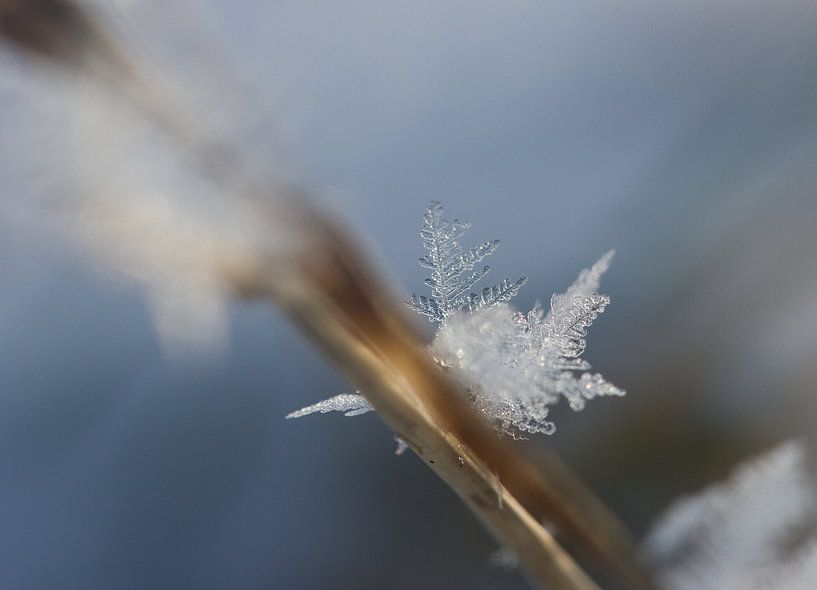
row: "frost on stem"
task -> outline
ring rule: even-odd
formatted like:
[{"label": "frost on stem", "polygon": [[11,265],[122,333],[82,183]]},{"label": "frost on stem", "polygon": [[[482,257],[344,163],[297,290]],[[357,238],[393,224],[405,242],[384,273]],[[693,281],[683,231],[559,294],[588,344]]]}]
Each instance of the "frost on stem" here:
[{"label": "frost on stem", "polygon": [[[508,303],[526,281],[525,276],[514,282],[507,278],[477,294],[470,290],[488,271],[489,266],[473,269],[496,249],[499,241],[491,240],[463,251],[458,241],[470,224],[444,219],[441,203],[431,203],[423,218],[422,243],[427,253],[419,262],[432,273],[425,282],[431,289],[431,297],[413,295],[407,305],[439,326],[430,350],[440,364],[452,371],[452,375],[466,386],[476,408],[501,432],[516,436],[532,433],[552,433],[556,427],[547,419],[549,407],[564,397],[573,410],[581,410],[588,399],[611,395],[620,396],[625,393],[596,373],[587,373],[591,366],[580,357],[586,346],[587,330],[609,303],[609,296],[597,294],[601,277],[608,267],[613,255],[610,251],[589,269],[584,270],[564,294],[552,296],[547,314],[539,302],[527,313],[516,312]],[[289,415],[297,417],[316,412],[342,411],[351,416],[347,406],[332,398]]]},{"label": "frost on stem", "polygon": [[748,589],[801,590],[814,589],[817,578],[817,549],[815,479],[805,468],[805,452],[800,444],[789,442],[739,467],[727,482],[712,487],[694,496],[677,501],[656,523],[644,542],[643,552],[658,573],[663,588],[667,590],[738,590]]}]

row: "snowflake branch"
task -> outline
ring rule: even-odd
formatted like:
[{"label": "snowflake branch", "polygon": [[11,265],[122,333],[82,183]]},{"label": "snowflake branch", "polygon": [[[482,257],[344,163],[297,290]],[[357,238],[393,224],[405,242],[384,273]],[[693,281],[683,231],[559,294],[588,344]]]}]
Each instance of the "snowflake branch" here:
[{"label": "snowflake branch", "polygon": [[340,394],[290,413],[285,416],[286,419],[293,419],[316,413],[326,413],[336,411],[342,412],[348,417],[360,415],[375,410],[362,394]]}]

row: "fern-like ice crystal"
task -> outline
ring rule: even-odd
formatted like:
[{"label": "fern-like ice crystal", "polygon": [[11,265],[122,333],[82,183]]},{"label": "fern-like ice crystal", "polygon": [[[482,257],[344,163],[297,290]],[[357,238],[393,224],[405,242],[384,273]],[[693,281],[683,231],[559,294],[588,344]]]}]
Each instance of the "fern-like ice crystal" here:
[{"label": "fern-like ice crystal", "polygon": [[[547,419],[549,407],[563,397],[575,411],[581,410],[589,399],[601,396],[623,395],[624,391],[607,382],[600,374],[587,372],[591,366],[580,357],[585,349],[588,328],[609,303],[609,297],[598,293],[601,277],[608,267],[614,252],[607,253],[589,269],[585,270],[564,294],[552,296],[547,314],[539,303],[528,313],[515,312],[508,304],[526,281],[525,276],[514,282],[507,278],[476,293],[470,289],[488,273],[489,266],[477,266],[497,248],[498,241],[488,241],[465,250],[458,241],[469,228],[469,224],[446,219],[440,202],[432,202],[424,215],[421,237],[426,254],[419,263],[432,272],[425,282],[431,289],[431,297],[412,295],[408,306],[439,325],[431,350],[437,360],[465,385],[477,409],[502,432],[515,436],[531,433],[552,433],[556,427]],[[372,409],[363,395],[344,394],[292,413],[287,417],[298,417],[317,412],[342,411],[347,415],[356,415]]]},{"label": "fern-like ice crystal", "polygon": [[432,275],[424,281],[431,288],[432,298],[412,294],[409,306],[417,312],[428,317],[430,321],[441,323],[454,312],[462,310],[475,312],[498,303],[509,301],[526,281],[526,276],[514,282],[505,277],[499,284],[483,288],[481,294],[471,293],[471,288],[489,271],[490,266],[472,269],[495,251],[499,244],[499,240],[491,240],[465,250],[460,245],[458,239],[470,228],[470,224],[456,220],[450,221],[443,217],[443,207],[439,202],[433,201],[423,217],[423,228],[420,235],[427,255],[419,259],[421,266],[430,270]]},{"label": "fern-like ice crystal", "polygon": [[298,418],[315,413],[326,413],[334,411],[343,412],[345,416],[356,416],[375,410],[365,397],[359,393],[353,394],[343,393],[293,412],[287,415],[286,419]]},{"label": "fern-like ice crystal", "polygon": [[[432,349],[435,355],[445,366],[455,369],[455,373],[468,387],[477,408],[503,432],[513,435],[529,433],[553,433],[556,427],[547,419],[550,407],[563,396],[575,412],[584,409],[587,400],[601,396],[622,396],[625,392],[604,379],[600,374],[586,372],[591,368],[589,363],[579,357],[585,349],[587,330],[609,303],[609,298],[581,288],[581,277],[565,295],[553,296],[548,314],[538,302],[527,314],[515,312],[508,306],[498,306],[479,314],[454,316],[439,330]],[[610,257],[609,253],[601,261],[605,266]],[[572,303],[567,303],[567,296],[572,294]]]}]

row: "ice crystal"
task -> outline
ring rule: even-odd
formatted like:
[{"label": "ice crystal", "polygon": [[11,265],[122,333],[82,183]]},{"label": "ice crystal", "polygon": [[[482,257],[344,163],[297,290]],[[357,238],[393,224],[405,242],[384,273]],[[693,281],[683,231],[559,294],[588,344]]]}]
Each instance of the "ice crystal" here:
[{"label": "ice crystal", "polygon": [[508,571],[514,571],[518,569],[520,564],[520,560],[517,553],[505,547],[500,547],[491,553],[488,558],[490,565],[497,568]]},{"label": "ice crystal", "polygon": [[345,416],[356,416],[375,410],[365,397],[359,393],[353,394],[343,393],[293,412],[287,415],[285,419],[297,418],[316,413],[326,413],[334,411],[343,412]]},{"label": "ice crystal", "polygon": [[601,375],[587,372],[591,365],[578,357],[584,349],[586,330],[607,304],[608,298],[597,295],[583,297],[577,295],[572,306],[553,308],[546,317],[539,305],[526,314],[515,312],[508,306],[500,306],[475,314],[462,314],[452,317],[439,331],[432,346],[432,351],[442,364],[455,370],[453,375],[467,386],[477,409],[501,431],[513,435],[528,433],[552,434],[556,427],[548,419],[549,407],[564,397],[575,412],[583,409],[587,400],[600,396],[624,396],[624,391],[607,382]]},{"label": "ice crystal", "polygon": [[490,270],[489,265],[472,272],[475,266],[495,251],[499,244],[498,240],[487,241],[464,251],[457,240],[470,228],[470,224],[456,220],[450,221],[443,217],[443,207],[439,202],[433,201],[423,217],[423,228],[420,235],[427,255],[419,259],[421,266],[430,270],[432,275],[424,281],[431,288],[432,298],[412,294],[409,306],[419,313],[428,317],[430,321],[442,323],[453,313],[460,310],[472,312],[512,299],[527,279],[523,277],[514,282],[505,277],[498,285],[483,288],[481,294],[471,293],[471,288]]},{"label": "ice crystal", "polygon": [[407,442],[403,439],[399,437],[395,436],[394,439],[397,444],[395,451],[395,455],[399,456],[404,454],[410,447]]},{"label": "ice crystal", "polygon": [[801,445],[789,442],[740,467],[726,483],[715,486],[695,496],[678,501],[656,524],[644,542],[644,554],[655,567],[663,589],[669,590],[740,590],[746,589],[805,590],[813,588],[817,577],[817,534],[814,527],[817,508],[814,477],[805,469],[805,453]]},{"label": "ice crystal", "polygon": [[[582,410],[587,400],[600,396],[623,395],[624,391],[607,382],[600,374],[586,372],[592,367],[579,356],[585,351],[587,330],[609,303],[609,297],[598,294],[601,277],[608,267],[613,255],[610,251],[589,269],[584,270],[564,294],[552,296],[547,314],[539,302],[527,313],[516,312],[508,303],[526,281],[525,276],[514,282],[507,278],[477,294],[470,290],[489,270],[488,266],[472,270],[496,249],[498,241],[489,241],[464,251],[458,241],[470,224],[444,219],[441,203],[432,202],[423,217],[422,242],[427,253],[419,262],[432,273],[425,282],[431,289],[431,297],[413,295],[408,306],[439,325],[431,350],[438,362],[450,370],[453,377],[465,385],[475,406],[499,431],[516,436],[532,433],[552,433],[556,427],[547,419],[550,406],[564,397],[573,410]],[[294,418],[316,412],[343,411],[352,416],[371,409],[361,394],[350,399],[338,396],[289,415]]]}]

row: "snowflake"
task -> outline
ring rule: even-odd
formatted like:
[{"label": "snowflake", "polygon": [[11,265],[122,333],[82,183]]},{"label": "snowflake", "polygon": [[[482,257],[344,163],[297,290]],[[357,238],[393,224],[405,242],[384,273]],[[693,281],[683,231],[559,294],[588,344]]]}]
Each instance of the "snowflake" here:
[{"label": "snowflake", "polygon": [[[548,313],[538,302],[528,313],[516,312],[508,303],[527,279],[523,277],[514,282],[506,278],[496,285],[484,288],[479,295],[470,290],[487,273],[489,266],[473,269],[497,248],[499,242],[491,240],[463,251],[458,239],[470,228],[469,224],[445,219],[441,203],[432,202],[423,218],[422,242],[427,254],[419,262],[432,273],[425,282],[431,289],[431,297],[412,295],[408,306],[439,325],[430,349],[436,360],[466,387],[474,405],[500,432],[516,436],[529,433],[552,433],[556,427],[547,419],[550,406],[564,397],[573,410],[582,410],[587,400],[600,396],[621,396],[625,393],[596,373],[589,373],[590,365],[580,357],[586,347],[587,330],[609,303],[609,296],[597,294],[601,277],[608,267],[613,255],[610,251],[589,269],[582,271],[575,283],[564,294],[552,296]],[[347,415],[358,415],[372,409],[365,397],[359,393],[355,395],[344,394],[292,413],[286,417],[298,417],[317,412],[342,411]]]}]

